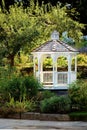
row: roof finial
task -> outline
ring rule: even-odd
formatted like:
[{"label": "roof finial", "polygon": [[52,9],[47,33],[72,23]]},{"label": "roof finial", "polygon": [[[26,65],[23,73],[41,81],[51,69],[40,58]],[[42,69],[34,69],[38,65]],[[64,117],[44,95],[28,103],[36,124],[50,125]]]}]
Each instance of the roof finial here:
[{"label": "roof finial", "polygon": [[54,40],[59,40],[59,31],[58,33],[55,29],[51,35],[51,39]]}]

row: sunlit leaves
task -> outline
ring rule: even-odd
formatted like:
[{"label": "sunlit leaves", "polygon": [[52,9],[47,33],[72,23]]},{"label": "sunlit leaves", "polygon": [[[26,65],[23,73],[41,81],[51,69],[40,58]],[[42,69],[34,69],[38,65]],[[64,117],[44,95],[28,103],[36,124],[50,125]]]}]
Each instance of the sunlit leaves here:
[{"label": "sunlit leaves", "polygon": [[60,34],[60,39],[62,35],[62,32],[67,31],[69,36],[69,37],[73,38],[78,44],[80,36],[82,35],[81,30],[82,28],[83,30],[83,25],[75,21],[68,17],[66,11],[66,7],[61,7],[58,5],[53,7],[51,4],[44,5],[43,2],[41,8],[39,5],[37,0],[36,5],[33,0],[31,0],[30,3],[30,7],[29,7],[25,9],[21,4],[20,6],[16,5],[9,7],[9,12],[3,12],[1,9],[0,12],[0,50],[4,50],[1,52],[5,53],[3,55],[11,60],[11,58],[15,56],[20,50],[21,49],[26,52],[33,51],[31,50],[42,44],[49,39],[52,32],[52,31],[56,29]]}]

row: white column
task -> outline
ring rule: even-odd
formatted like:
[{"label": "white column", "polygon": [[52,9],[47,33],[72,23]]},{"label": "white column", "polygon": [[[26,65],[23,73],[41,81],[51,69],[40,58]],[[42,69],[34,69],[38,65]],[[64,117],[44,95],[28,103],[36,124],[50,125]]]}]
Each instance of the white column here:
[{"label": "white column", "polygon": [[53,87],[56,87],[57,85],[57,59],[55,55],[52,55],[53,63]]},{"label": "white column", "polygon": [[41,56],[42,55],[38,54],[38,80],[40,81],[41,68]]},{"label": "white column", "polygon": [[43,82],[43,56],[41,56],[41,71],[40,76],[42,84]]},{"label": "white column", "polygon": [[72,59],[71,55],[68,55],[68,84],[72,83],[71,82],[71,63]]}]

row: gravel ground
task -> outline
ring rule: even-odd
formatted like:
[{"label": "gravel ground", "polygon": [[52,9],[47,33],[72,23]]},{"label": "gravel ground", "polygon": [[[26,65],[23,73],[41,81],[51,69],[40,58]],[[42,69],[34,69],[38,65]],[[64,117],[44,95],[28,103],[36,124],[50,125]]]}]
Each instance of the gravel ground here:
[{"label": "gravel ground", "polygon": [[33,120],[21,120],[7,119],[0,119],[0,129],[15,129],[13,130],[17,129],[21,129],[34,130],[58,130],[56,129],[61,130],[87,130],[87,122],[76,121],[72,122],[71,121],[69,122],[62,121],[64,122],[58,121],[47,121]]}]

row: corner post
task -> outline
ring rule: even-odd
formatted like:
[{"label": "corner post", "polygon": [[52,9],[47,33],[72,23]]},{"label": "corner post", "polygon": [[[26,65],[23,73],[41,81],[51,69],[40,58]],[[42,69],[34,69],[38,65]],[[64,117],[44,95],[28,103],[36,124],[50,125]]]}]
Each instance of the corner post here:
[{"label": "corner post", "polygon": [[71,64],[72,58],[70,54],[68,56],[68,84],[72,83],[71,82]]}]

